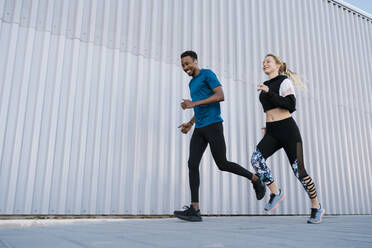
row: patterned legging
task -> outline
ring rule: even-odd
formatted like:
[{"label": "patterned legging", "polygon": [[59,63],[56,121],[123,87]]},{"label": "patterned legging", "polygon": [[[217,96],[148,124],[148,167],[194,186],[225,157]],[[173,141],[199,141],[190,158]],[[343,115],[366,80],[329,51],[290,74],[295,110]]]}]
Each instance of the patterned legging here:
[{"label": "patterned legging", "polygon": [[257,175],[261,178],[262,181],[269,185],[274,181],[272,173],[266,163],[266,159],[279,149],[284,148],[294,173],[308,194],[311,200],[317,197],[317,192],[313,180],[307,173],[304,167],[302,141],[300,133],[296,123],[291,117],[280,121],[267,123],[265,135],[258,145],[254,153],[252,154],[251,163],[255,170]]},{"label": "patterned legging", "polygon": [[[256,173],[265,184],[269,185],[274,181],[272,173],[270,169],[267,165],[265,159],[257,147],[255,151],[252,155],[251,162],[251,163],[254,168],[256,172]],[[296,176],[308,194],[310,199],[314,199],[317,195],[315,186],[311,177],[307,175],[306,170],[303,175],[300,175],[299,170],[299,164],[297,160],[295,160],[295,161],[291,166],[295,176]]]}]

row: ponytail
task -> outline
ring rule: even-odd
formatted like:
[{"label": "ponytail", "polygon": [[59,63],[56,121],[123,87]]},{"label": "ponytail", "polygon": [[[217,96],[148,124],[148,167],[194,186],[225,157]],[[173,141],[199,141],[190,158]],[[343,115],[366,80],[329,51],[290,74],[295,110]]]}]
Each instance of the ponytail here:
[{"label": "ponytail", "polygon": [[302,81],[299,75],[292,71],[288,69],[287,64],[283,62],[280,68],[284,71],[280,72],[282,71],[279,69],[279,74],[283,74],[287,76],[292,81],[294,85],[299,87],[306,88],[306,87]]},{"label": "ponytail", "polygon": [[271,54],[269,54],[265,56],[267,57],[269,56],[273,57],[277,64],[280,64],[279,73],[280,75],[284,74],[286,76],[292,81],[295,86],[301,87],[306,89],[306,87],[299,75],[292,71],[288,69],[286,63],[282,62],[280,58],[278,56]]}]

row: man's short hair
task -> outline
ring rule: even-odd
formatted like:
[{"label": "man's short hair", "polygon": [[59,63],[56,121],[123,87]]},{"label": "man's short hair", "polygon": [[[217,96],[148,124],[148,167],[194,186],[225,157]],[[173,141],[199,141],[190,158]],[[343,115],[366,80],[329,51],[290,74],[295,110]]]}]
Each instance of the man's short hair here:
[{"label": "man's short hair", "polygon": [[196,59],[197,61],[197,53],[193,51],[189,50],[190,51],[186,51],[181,54],[181,59],[185,57],[190,56],[194,60]]}]

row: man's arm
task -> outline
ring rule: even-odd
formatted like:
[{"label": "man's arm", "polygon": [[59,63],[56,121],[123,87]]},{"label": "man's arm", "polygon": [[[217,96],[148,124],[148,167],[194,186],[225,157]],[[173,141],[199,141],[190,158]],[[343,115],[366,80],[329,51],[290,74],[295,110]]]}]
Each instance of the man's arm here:
[{"label": "man's arm", "polygon": [[189,124],[192,126],[195,122],[195,117],[194,115],[188,123]]},{"label": "man's arm", "polygon": [[196,106],[203,105],[211,104],[214,103],[224,101],[224,94],[221,86],[219,86],[213,89],[214,94],[211,96],[205,99],[193,102],[193,101],[187,99],[183,99],[183,102],[181,103],[181,107],[184,109],[192,108]]}]

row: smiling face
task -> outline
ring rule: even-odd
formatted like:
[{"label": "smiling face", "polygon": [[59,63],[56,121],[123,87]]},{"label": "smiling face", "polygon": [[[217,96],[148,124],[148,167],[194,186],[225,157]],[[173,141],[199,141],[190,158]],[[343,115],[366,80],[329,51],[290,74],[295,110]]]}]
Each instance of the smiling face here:
[{"label": "smiling face", "polygon": [[197,59],[195,59],[189,56],[184,56],[186,57],[181,58],[181,64],[184,71],[190,76],[194,76],[196,73],[198,69],[198,64]]},{"label": "smiling face", "polygon": [[263,62],[263,69],[264,73],[268,75],[279,74],[279,72],[280,64],[276,63],[275,59],[271,56],[266,56]]}]

